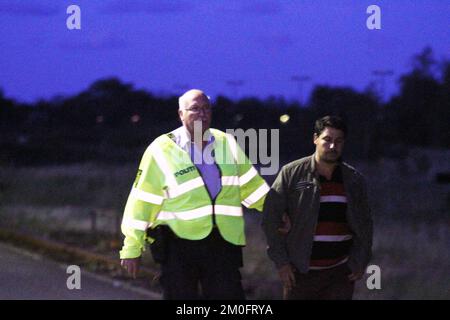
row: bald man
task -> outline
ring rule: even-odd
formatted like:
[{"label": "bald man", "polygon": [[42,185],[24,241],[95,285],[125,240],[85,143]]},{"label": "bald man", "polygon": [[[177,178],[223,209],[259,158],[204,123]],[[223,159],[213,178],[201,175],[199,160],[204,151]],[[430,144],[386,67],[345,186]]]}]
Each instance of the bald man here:
[{"label": "bald man", "polygon": [[136,179],[126,205],[122,225],[122,231],[125,235],[124,246],[120,252],[121,264],[134,278],[139,268],[141,254],[144,249],[146,241],[152,243],[151,248],[154,260],[161,265],[161,282],[164,298],[172,300],[201,299],[245,299],[239,268],[242,267],[242,248],[245,244],[244,222],[241,204],[262,211],[265,198],[269,188],[240,148],[233,137],[219,130],[210,128],[211,118],[211,104],[207,95],[200,90],[193,89],[188,91],[179,98],[179,109],[178,114],[183,126],[175,130],[159,137],[148,147],[141,161]]}]

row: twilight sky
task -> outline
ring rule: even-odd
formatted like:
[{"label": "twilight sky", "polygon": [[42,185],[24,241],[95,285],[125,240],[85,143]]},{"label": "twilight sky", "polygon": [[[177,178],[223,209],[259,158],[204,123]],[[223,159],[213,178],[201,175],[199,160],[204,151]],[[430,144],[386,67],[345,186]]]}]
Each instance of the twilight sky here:
[{"label": "twilight sky", "polygon": [[[386,96],[396,92],[398,77],[410,69],[411,57],[427,46],[431,46],[437,59],[450,58],[450,0],[335,0],[178,0],[149,0],[143,1],[95,0],[34,0],[20,1],[0,0],[0,87],[7,96],[22,101],[31,102],[37,99],[78,93],[99,78],[113,76],[155,93],[180,94],[188,87],[201,88],[213,97],[221,93],[234,98],[252,95],[264,98],[270,95],[283,96],[288,99],[298,98],[300,94],[298,83],[291,80],[292,76],[309,76],[311,80],[303,83],[302,95],[306,97],[311,87],[318,84],[353,87],[362,91],[374,78],[372,70],[394,70],[394,75],[386,80]],[[81,30],[68,30],[66,26],[66,7],[76,3],[81,9]],[[369,30],[366,26],[367,6],[377,4],[381,9],[381,30]],[[243,81],[243,85],[234,88],[227,81]]]}]

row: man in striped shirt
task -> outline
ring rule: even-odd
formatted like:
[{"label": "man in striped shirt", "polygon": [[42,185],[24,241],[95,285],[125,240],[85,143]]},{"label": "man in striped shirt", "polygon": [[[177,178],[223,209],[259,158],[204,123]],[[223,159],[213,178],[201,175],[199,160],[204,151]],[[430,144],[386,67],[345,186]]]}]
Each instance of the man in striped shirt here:
[{"label": "man in striped shirt", "polygon": [[327,116],[316,121],[314,133],[315,154],[295,161],[284,166],[271,188],[264,205],[263,226],[268,242],[268,255],[275,263],[284,286],[284,299],[352,299],[354,282],[361,278],[371,257],[372,235],[372,221],[367,199],[366,185],[363,176],[341,159],[347,130],[345,123],[339,117]]},{"label": "man in striped shirt", "polygon": [[324,176],[319,173],[320,191],[320,205],[318,218],[311,255],[310,270],[323,270],[332,268],[347,262],[350,249],[352,242],[352,232],[347,223],[346,217],[347,201],[342,178],[341,168],[337,165],[334,170],[330,179]]}]

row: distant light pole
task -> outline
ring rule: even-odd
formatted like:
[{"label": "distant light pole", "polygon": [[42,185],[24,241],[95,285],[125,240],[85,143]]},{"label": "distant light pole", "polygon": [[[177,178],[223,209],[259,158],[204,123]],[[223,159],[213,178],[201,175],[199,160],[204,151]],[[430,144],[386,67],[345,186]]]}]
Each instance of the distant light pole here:
[{"label": "distant light pole", "polygon": [[385,84],[386,78],[393,75],[395,73],[391,70],[373,70],[371,74],[378,78],[377,81],[377,90],[382,102],[384,101],[385,97]]},{"label": "distant light pole", "polygon": [[309,76],[301,76],[295,75],[291,77],[291,81],[299,83],[298,84],[299,96],[299,101],[301,105],[303,102],[303,90],[302,85],[303,83],[311,80],[311,77]]},{"label": "distant light pole", "polygon": [[233,93],[232,93],[235,98],[237,99],[238,97],[238,88],[244,85],[244,81],[240,80],[229,80],[225,82],[227,83],[226,84],[232,88]]}]

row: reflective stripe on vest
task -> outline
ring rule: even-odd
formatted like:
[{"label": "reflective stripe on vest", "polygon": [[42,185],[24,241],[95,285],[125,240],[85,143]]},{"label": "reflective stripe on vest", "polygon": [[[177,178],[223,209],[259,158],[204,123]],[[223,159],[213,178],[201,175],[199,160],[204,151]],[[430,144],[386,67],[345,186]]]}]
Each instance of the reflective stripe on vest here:
[{"label": "reflective stripe on vest", "polygon": [[249,182],[251,179],[258,175],[258,173],[256,169],[252,166],[251,166],[249,170],[244,174],[240,177],[239,176],[239,180],[240,186],[242,186]]},{"label": "reflective stripe on vest", "polygon": [[[235,163],[239,165],[238,160],[238,148],[237,143],[233,136],[229,134],[225,134],[226,138],[233,156],[233,158],[235,161]],[[249,182],[251,179],[258,175],[258,171],[252,165],[248,171],[246,173],[239,177],[239,185],[242,186]]]},{"label": "reflective stripe on vest", "polygon": [[190,220],[199,218],[213,214],[212,213],[213,208],[212,204],[207,206],[201,207],[193,210],[174,212],[164,211],[160,211],[157,217],[158,220],[170,220],[175,219],[186,220]]},{"label": "reflective stripe on vest", "polygon": [[[165,220],[163,221],[176,219],[185,220],[190,220],[204,217],[205,216],[212,215],[213,211],[213,206],[206,206],[192,210],[175,212],[164,211],[160,211],[157,217],[158,220]],[[214,205],[214,213],[218,215],[231,216],[243,216],[243,212],[242,207],[231,206],[223,205]]]},{"label": "reflective stripe on vest", "polygon": [[122,221],[122,226],[125,227],[129,227],[137,230],[146,231],[149,225],[149,223],[145,221],[134,219],[127,217],[125,217]]},{"label": "reflective stripe on vest", "polygon": [[136,188],[133,188],[130,194],[130,196],[132,196],[139,200],[150,203],[158,205],[160,205],[163,203],[164,197],[143,191]]},{"label": "reflective stripe on vest", "polygon": [[214,213],[217,215],[236,216],[243,216],[243,211],[241,206],[237,207],[235,206],[219,205],[215,205],[214,208]]},{"label": "reflective stripe on vest", "polygon": [[238,176],[223,176],[222,175],[221,180],[222,185],[236,185],[236,186],[240,185],[240,181]]},{"label": "reflective stripe on vest", "polygon": [[204,186],[204,182],[202,178],[198,177],[194,179],[183,183],[182,184],[170,186],[166,191],[167,198],[175,198],[197,188],[202,187]]},{"label": "reflective stripe on vest", "polygon": [[255,168],[252,165],[249,170],[244,174],[240,177],[236,176],[222,176],[222,185],[232,185],[243,186],[256,176],[259,174]]},{"label": "reflective stripe on vest", "polygon": [[167,185],[170,187],[174,187],[177,186],[177,182],[169,167],[167,162],[164,158],[162,151],[157,145],[151,143],[150,147],[151,153],[160,169],[165,177]]},{"label": "reflective stripe on vest", "polygon": [[248,207],[252,205],[262,198],[268,191],[269,193],[270,187],[265,183],[263,183],[258,189],[251,194],[247,198],[242,201],[242,205],[243,204]]}]

